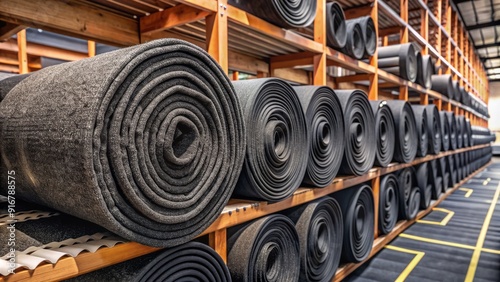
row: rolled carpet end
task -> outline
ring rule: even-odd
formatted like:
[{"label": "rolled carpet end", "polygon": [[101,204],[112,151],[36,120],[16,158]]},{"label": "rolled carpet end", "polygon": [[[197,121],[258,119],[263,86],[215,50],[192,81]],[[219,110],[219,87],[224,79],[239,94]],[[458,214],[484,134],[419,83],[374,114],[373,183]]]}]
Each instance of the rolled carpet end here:
[{"label": "rolled carpet end", "polygon": [[387,234],[391,232],[397,223],[399,210],[399,183],[397,177],[393,174],[387,174],[381,178],[380,187],[379,215],[379,229],[382,234]]},{"label": "rolled carpet end", "polygon": [[455,117],[455,114],[452,112],[446,112],[448,122],[450,131],[449,136],[450,146],[448,147],[452,150],[453,150],[457,149],[458,141],[457,125]]},{"label": "rolled carpet end", "polygon": [[428,131],[428,126],[426,106],[422,105],[412,105],[412,109],[415,115],[416,125],[418,135],[418,139],[417,156],[422,157],[426,156],[428,151],[428,140],[429,136]]},{"label": "rolled carpet end", "polygon": [[428,142],[429,143],[428,147],[429,153],[435,155],[439,153],[441,148],[441,121],[438,109],[435,105],[426,105],[427,120]]},{"label": "rolled carpet end", "polygon": [[395,135],[394,118],[390,109],[387,105],[387,101],[370,101],[371,106],[375,117],[375,137],[377,141],[375,165],[383,167],[387,167],[392,160],[394,155],[395,139]]},{"label": "rolled carpet end", "polygon": [[394,156],[394,160],[401,163],[408,163],[414,160],[417,153],[419,139],[417,132],[417,126],[415,116],[411,106],[408,102],[398,100],[386,101],[393,114],[394,118],[396,137],[396,144]]},{"label": "rolled carpet end", "polygon": [[351,20],[346,22],[347,38],[345,46],[341,51],[351,57],[359,60],[363,58],[365,52],[365,48],[362,28],[360,24],[355,21]]},{"label": "rolled carpet end", "polygon": [[[399,194],[398,192],[399,200],[399,218],[405,220],[413,219],[412,215],[413,211],[412,212],[413,207],[412,207],[414,199],[412,198],[413,188],[418,188],[415,177],[415,171],[413,167],[408,167],[399,171],[398,177],[399,187]],[[420,204],[418,201],[417,210]]]},{"label": "rolled carpet end", "polygon": [[151,246],[167,247],[181,244],[191,240],[202,232],[217,218],[231,196],[243,163],[245,144],[245,130],[241,108],[230,81],[216,61],[198,46],[176,39],[161,39],[144,44],[122,49],[79,61],[57,65],[32,73],[13,88],[0,105],[1,140],[0,149],[7,168],[16,171],[18,184],[16,194],[20,198],[56,209],[100,225],[124,238]]},{"label": "rolled carpet end", "polygon": [[436,74],[435,73],[434,66],[430,55],[423,55],[422,58],[422,68],[419,72],[417,77],[417,81],[420,81],[419,84],[427,89],[431,89],[432,87],[432,75]]},{"label": "rolled carpet end", "polygon": [[348,22],[352,21],[357,23],[360,25],[362,33],[362,37],[364,48],[364,53],[362,57],[366,59],[370,57],[375,53],[377,46],[377,33],[375,29],[373,19],[369,16],[365,16],[357,18],[348,20]]},{"label": "rolled carpet end", "polygon": [[429,183],[430,183],[432,187],[431,199],[437,200],[440,196],[442,191],[442,177],[440,176],[438,164],[438,160],[432,160],[428,162],[429,164],[428,184]]},{"label": "rolled carpet end", "polygon": [[344,240],[342,250],[342,260],[348,262],[360,262],[366,259],[369,255],[372,249],[374,238],[374,205],[373,194],[370,186],[366,185],[359,185],[361,186],[351,187],[332,194],[333,197],[337,200],[341,207],[344,218]]},{"label": "rolled carpet end", "polygon": [[451,140],[450,133],[450,125],[449,121],[448,116],[444,111],[440,111],[439,113],[441,124],[441,151],[448,151],[450,148],[450,138]]},{"label": "rolled carpet end", "polygon": [[420,204],[420,208],[425,209],[429,207],[430,205],[432,193],[432,185],[430,185],[428,181],[429,173],[429,166],[427,162],[426,162],[415,166],[416,176],[416,184],[419,189],[420,197],[421,195]]},{"label": "rolled carpet end", "polygon": [[402,44],[389,46],[379,47],[378,50],[378,66],[388,72],[399,76],[402,78],[412,82],[415,82],[417,78],[418,67],[416,54],[414,46],[412,43]]},{"label": "rolled carpet end", "polygon": [[257,220],[245,225],[233,227],[228,230],[228,265],[231,275],[233,281],[274,281],[279,282],[298,281],[300,269],[300,252],[299,237],[292,221],[284,215],[274,214]]},{"label": "rolled carpet end", "polygon": [[344,115],[345,129],[345,139],[346,145],[341,167],[340,172],[346,174],[362,175],[372,168],[375,160],[376,154],[375,123],[375,118],[371,106],[365,93],[359,90],[337,90],[336,92],[342,107]]},{"label": "rolled carpet end", "polygon": [[454,92],[451,75],[432,75],[431,79],[432,83],[432,90],[436,91],[449,98],[453,98]]},{"label": "rolled carpet end", "polygon": [[234,193],[236,197],[261,199],[269,201],[278,201],[291,196],[300,185],[304,177],[308,162],[309,144],[306,119],[300,102],[296,92],[285,80],[274,78],[233,81],[234,88],[242,106],[247,130],[247,149],[243,168]]},{"label": "rolled carpet end", "polygon": [[347,39],[347,32],[344,12],[342,8],[339,3],[335,2],[330,2],[326,4],[326,17],[327,39],[327,45],[331,47],[339,50],[345,47]]},{"label": "rolled carpet end", "polygon": [[297,93],[306,117],[309,136],[309,156],[307,164],[307,168],[303,183],[319,187],[324,187],[332,183],[339,170],[344,152],[344,119],[341,106],[336,94],[331,88],[325,86],[321,87],[317,86],[299,86],[293,88]]},{"label": "rolled carpet end", "polygon": [[300,259],[301,261],[299,281],[330,281],[335,274],[340,261],[342,248],[343,236],[343,221],[342,212],[339,205],[335,199],[330,197],[325,197],[317,201],[284,212],[295,224],[299,236],[300,244]]}]

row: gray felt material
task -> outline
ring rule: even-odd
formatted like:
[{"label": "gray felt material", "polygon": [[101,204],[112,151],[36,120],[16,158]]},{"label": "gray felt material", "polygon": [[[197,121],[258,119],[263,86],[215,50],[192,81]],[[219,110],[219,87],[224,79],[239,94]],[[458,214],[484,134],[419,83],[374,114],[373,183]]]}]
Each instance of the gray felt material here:
[{"label": "gray felt material", "polygon": [[393,160],[402,163],[410,163],[416,157],[419,141],[415,115],[410,104],[407,101],[393,100],[391,101],[387,101],[387,105],[390,107],[394,117],[396,136],[396,146]]},{"label": "gray felt material", "polygon": [[233,281],[261,281],[288,282],[299,281],[300,261],[300,252],[299,237],[292,221],[284,215],[278,214],[273,214],[263,218],[241,225],[228,229],[228,239],[227,243],[228,251],[228,265]]},{"label": "gray felt material", "polygon": [[28,77],[29,77],[30,74],[24,74],[20,75],[12,74],[0,73],[0,102],[4,99],[11,89],[23,80]]},{"label": "gray felt material", "polygon": [[426,118],[427,122],[428,142],[428,152],[435,155],[439,153],[441,148],[441,121],[437,107],[434,105],[426,105],[426,112],[427,116]]},{"label": "gray felt material", "polygon": [[231,279],[228,269],[219,255],[211,248],[204,244],[197,242],[190,242],[173,248],[162,250],[108,267],[67,280],[75,282],[114,281],[119,282],[129,281],[142,282],[165,281],[163,282],[186,281],[229,282]]},{"label": "gray felt material", "polygon": [[344,48],[346,44],[347,38],[347,32],[344,12],[340,4],[336,2],[327,2],[326,5],[326,25],[327,45],[338,50]]},{"label": "gray felt material", "polygon": [[383,167],[387,167],[392,160],[394,155],[395,142],[395,133],[394,118],[390,109],[387,105],[387,101],[369,101],[375,116],[375,137],[377,142],[376,151],[375,165]]},{"label": "gray felt material", "polygon": [[431,199],[437,200],[440,196],[442,191],[442,178],[439,173],[438,168],[438,160],[432,160],[427,163],[429,164],[428,171],[428,183],[432,186],[431,195]]},{"label": "gray felt material", "polygon": [[247,147],[243,168],[234,193],[234,197],[260,199],[270,201],[278,201],[288,197],[300,186],[306,170],[309,151],[309,143],[306,119],[299,99],[296,92],[286,81],[275,78],[266,78],[241,81],[234,81],[233,84],[243,109],[245,123],[247,131],[246,141]]},{"label": "gray felt material", "polygon": [[412,109],[415,115],[416,126],[417,130],[418,138],[417,157],[422,157],[426,156],[428,151],[428,137],[429,139],[428,126],[426,106],[422,105],[411,105]]},{"label": "gray felt material", "polygon": [[288,210],[284,212],[295,224],[299,236],[300,244],[300,274],[299,281],[331,281],[336,272],[341,256],[343,237],[343,221],[342,212],[338,203],[334,198],[328,197],[324,197],[316,201]]},{"label": "gray felt material", "polygon": [[381,177],[380,184],[380,190],[379,211],[378,224],[381,234],[387,234],[391,232],[397,223],[399,210],[399,183],[398,179],[395,174],[387,174]]},{"label": "gray felt material", "polygon": [[348,20],[347,22],[353,21],[359,24],[361,28],[364,51],[362,58],[367,59],[372,56],[375,52],[377,48],[377,33],[375,29],[373,19],[369,16],[360,17]]},{"label": "gray felt material", "polygon": [[[418,186],[416,182],[415,171],[414,167],[409,167],[402,169],[398,172],[399,188],[398,194],[399,200],[399,219],[408,220],[414,218],[412,208],[414,204],[413,202],[412,193],[414,194],[413,190],[414,186],[418,191]],[[420,200],[417,206],[418,211]]]},{"label": "gray felt material", "polygon": [[450,138],[451,140],[450,133],[450,125],[449,121],[448,116],[445,111],[440,111],[439,113],[441,124],[441,141],[442,145],[441,147],[441,151],[448,151],[450,148]]},{"label": "gray felt material", "polygon": [[386,71],[394,74],[399,76],[404,79],[410,81],[414,83],[417,78],[418,67],[416,54],[414,46],[412,43],[408,43],[402,44],[388,46],[378,47],[378,67]]},{"label": "gray felt material", "polygon": [[245,146],[245,133],[241,109],[229,80],[215,60],[199,47],[177,39],[163,39],[107,53],[91,58],[49,67],[33,73],[14,87],[0,104],[0,151],[7,169],[16,171],[17,177],[16,195],[20,198],[53,208],[100,225],[124,238],[153,246],[172,246],[187,242],[202,232],[218,217],[232,193],[243,162]]},{"label": "gray felt material", "polygon": [[457,139],[458,134],[457,129],[457,125],[455,117],[455,114],[452,112],[446,112],[447,117],[450,130],[449,138],[450,142],[450,150],[454,150],[457,149],[458,140]]},{"label": "gray felt material", "polygon": [[324,187],[332,183],[339,170],[341,163],[345,145],[344,134],[344,119],[340,103],[335,92],[331,88],[324,86],[300,86],[294,87],[304,111],[308,128],[309,140],[309,156],[306,173],[302,183],[319,187]]},{"label": "gray felt material", "polygon": [[432,83],[432,85],[431,89],[440,93],[444,95],[445,97],[452,98],[454,95],[453,91],[454,91],[452,83],[452,79],[451,75],[432,75],[431,79]]},{"label": "gray felt material", "polygon": [[420,207],[421,209],[425,209],[429,207],[430,205],[432,193],[432,185],[430,185],[428,181],[429,173],[429,165],[427,162],[423,163],[422,163],[415,166],[416,180],[416,184],[419,190],[420,196],[421,196],[420,203]]},{"label": "gray felt material", "polygon": [[361,25],[356,21],[350,20],[346,21],[347,38],[345,46],[340,51],[351,57],[357,59],[362,59],[365,53],[365,47],[363,37],[363,31]]},{"label": "gray felt material", "polygon": [[360,90],[337,90],[336,92],[342,107],[344,115],[345,129],[345,138],[346,146],[340,170],[340,173],[345,174],[363,175],[372,168],[375,161],[377,142],[375,136],[375,117],[373,113],[372,108],[368,100],[366,93]]}]

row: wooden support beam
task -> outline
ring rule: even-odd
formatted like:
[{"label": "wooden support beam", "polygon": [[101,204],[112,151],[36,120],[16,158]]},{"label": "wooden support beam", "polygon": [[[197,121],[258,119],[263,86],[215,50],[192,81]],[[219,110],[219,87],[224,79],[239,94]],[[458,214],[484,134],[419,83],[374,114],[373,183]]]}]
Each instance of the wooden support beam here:
[{"label": "wooden support beam", "polygon": [[20,74],[24,74],[29,72],[28,66],[27,49],[26,31],[24,28],[23,30],[17,33],[17,40],[18,52],[19,72]]},{"label": "wooden support beam", "polygon": [[141,34],[149,34],[165,30],[181,25],[201,20],[213,13],[212,12],[201,10],[197,8],[184,4],[180,4],[171,8],[148,15],[140,18],[140,30]]},{"label": "wooden support beam", "polygon": [[[32,43],[27,43],[27,54],[30,55],[39,56],[57,59],[68,61],[73,61],[83,59],[89,56],[85,53],[81,53],[48,46]],[[8,51],[17,53],[19,49],[17,43],[15,39],[11,39],[5,42],[0,42],[0,51]]]},{"label": "wooden support beam", "polygon": [[301,53],[296,53],[278,56],[272,57],[270,59],[270,65],[271,69],[288,68],[292,68],[298,66],[308,66],[314,64],[314,58],[315,54],[311,52],[299,52]]},{"label": "wooden support beam", "polygon": [[373,3],[370,3],[370,4],[349,9],[344,10],[345,18],[347,19],[351,19],[360,17],[370,15],[372,8]]},{"label": "wooden support beam", "polygon": [[2,64],[0,62],[0,71],[4,72],[15,73],[19,73],[19,68],[18,66]]},{"label": "wooden support beam", "polygon": [[227,4],[227,0],[218,0],[218,6],[217,4],[218,11],[206,17],[206,37],[207,51],[221,66],[224,71],[228,74],[228,21]]},{"label": "wooden support beam", "polygon": [[378,219],[379,215],[379,211],[380,209],[378,208],[380,204],[379,200],[380,198],[380,176],[378,176],[373,179],[372,178],[371,185],[373,194],[374,204],[375,209],[374,210],[374,239],[378,238],[379,233],[378,235],[379,228],[378,224],[379,220]]},{"label": "wooden support beam", "polygon": [[7,40],[22,30],[24,30],[26,27],[22,25],[21,25],[5,22],[4,21],[2,26],[0,26],[0,41],[4,41]]},{"label": "wooden support beam", "polygon": [[420,96],[420,104],[423,105],[428,105],[429,103],[429,95],[425,93],[421,93]]},{"label": "wooden support beam", "polygon": [[128,46],[140,43],[139,42],[138,20],[120,15],[98,7],[87,2],[75,0],[67,0],[63,1],[55,0],[2,0],[0,3],[0,19],[18,25],[23,25],[42,29],[62,34],[96,41],[117,46]]},{"label": "wooden support beam", "polygon": [[370,74],[355,74],[357,75],[353,75],[336,77],[334,79],[336,83],[352,82],[363,81],[368,81],[370,78]]},{"label": "wooden support beam", "polygon": [[326,34],[327,33],[326,26],[326,12],[325,8],[326,4],[326,0],[317,0],[317,6],[316,15],[314,23],[314,41],[319,43],[323,46],[323,50],[321,54],[315,55],[313,61],[313,77],[312,81],[314,85],[321,86],[327,85],[327,59],[325,47],[327,43]]},{"label": "wooden support beam", "polygon": [[227,229],[221,229],[208,234],[209,235],[209,244],[220,256],[225,263],[227,263]]},{"label": "wooden support beam", "polygon": [[391,27],[379,30],[378,33],[378,34],[380,37],[384,37],[389,35],[398,34],[400,32],[401,28],[400,26],[394,26],[396,27]]},{"label": "wooden support beam", "polygon": [[[379,86],[378,63],[378,47],[374,53],[372,57],[368,60],[371,67],[373,67],[375,71],[369,77],[369,81],[368,98],[371,100],[379,100]],[[376,33],[378,32],[379,25],[378,24],[379,20],[378,15],[379,15],[378,8],[378,2],[375,0],[370,10],[370,15],[373,21],[374,25],[374,29]],[[380,34],[376,34],[377,39],[380,35]]]},{"label": "wooden support beam", "polygon": [[87,42],[88,48],[88,56],[90,57],[94,57],[96,54],[96,48],[95,41],[88,40],[90,41]]}]

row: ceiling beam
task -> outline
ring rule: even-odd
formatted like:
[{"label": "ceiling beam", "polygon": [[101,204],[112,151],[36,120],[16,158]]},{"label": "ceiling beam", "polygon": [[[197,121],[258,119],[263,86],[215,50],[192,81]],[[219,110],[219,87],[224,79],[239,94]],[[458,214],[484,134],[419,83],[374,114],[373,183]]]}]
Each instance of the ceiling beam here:
[{"label": "ceiling beam", "polygon": [[488,22],[474,25],[466,26],[466,30],[468,31],[485,28],[490,27],[499,26],[500,24],[500,20],[495,20],[497,21]]},{"label": "ceiling beam", "polygon": [[171,8],[145,16],[140,18],[140,28],[141,34],[147,35],[156,32],[162,31],[181,25],[197,21],[203,19],[213,13],[208,11],[198,9],[194,7],[188,6],[184,4],[180,4]]},{"label": "ceiling beam", "polygon": [[129,46],[139,43],[139,27],[138,20],[119,15],[96,7],[89,3],[76,0],[0,0],[0,20],[15,24],[44,29],[53,32],[103,43],[116,46]]},{"label": "ceiling beam", "polygon": [[495,43],[486,44],[482,45],[478,45],[474,46],[476,48],[474,49],[479,49],[493,47],[500,46],[500,43],[499,42],[495,42]]},{"label": "ceiling beam", "polygon": [[[89,56],[85,53],[81,53],[67,50],[28,42],[27,45],[27,54],[30,55],[51,58],[67,61],[74,61],[83,59]],[[14,52],[18,53],[18,47],[16,39],[11,39],[5,42],[0,42],[0,50]]]},{"label": "ceiling beam", "polygon": [[10,38],[17,33],[22,30],[26,28],[25,26],[21,25],[14,24],[6,22],[3,22],[3,25],[0,26],[0,41],[4,41]]}]

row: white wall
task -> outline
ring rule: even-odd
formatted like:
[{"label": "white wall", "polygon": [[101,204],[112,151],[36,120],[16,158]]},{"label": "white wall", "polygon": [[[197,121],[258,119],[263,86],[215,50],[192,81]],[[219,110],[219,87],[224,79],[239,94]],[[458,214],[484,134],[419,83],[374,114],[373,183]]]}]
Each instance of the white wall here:
[{"label": "white wall", "polygon": [[500,131],[500,82],[493,82],[489,84],[490,91],[489,102],[488,101],[489,112],[491,117],[488,124],[490,129],[496,131]]}]

